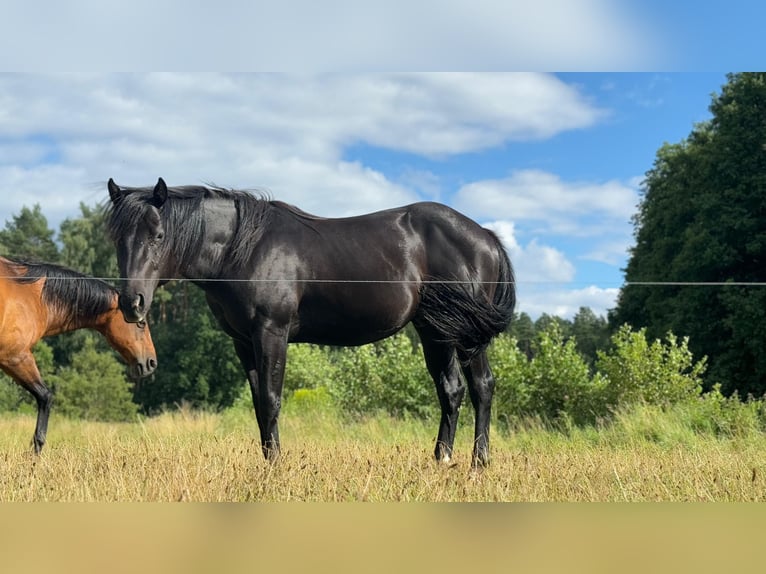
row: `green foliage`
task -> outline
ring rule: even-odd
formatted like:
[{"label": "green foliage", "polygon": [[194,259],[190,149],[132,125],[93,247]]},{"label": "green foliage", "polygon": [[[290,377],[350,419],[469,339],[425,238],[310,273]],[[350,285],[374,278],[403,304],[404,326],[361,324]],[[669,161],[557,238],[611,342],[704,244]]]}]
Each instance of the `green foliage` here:
[{"label": "green foliage", "polygon": [[[496,338],[488,350],[488,358],[496,382],[494,402],[496,412],[499,420],[508,426],[530,415],[531,390],[527,382],[528,359],[526,353],[520,349],[516,338],[508,334],[503,334]],[[530,341],[530,353],[534,341]]]},{"label": "green foliage", "polygon": [[590,367],[593,367],[599,350],[605,350],[609,344],[609,327],[606,318],[597,315],[588,307],[580,307],[572,322],[572,336],[575,340],[577,349],[580,354],[585,360]]},{"label": "green foliage", "polygon": [[531,411],[548,420],[555,420],[563,416],[577,424],[595,421],[597,417],[606,414],[600,394],[604,384],[599,374],[592,378],[587,364],[577,350],[576,341],[573,337],[565,341],[557,323],[553,322],[548,329],[538,335],[535,356],[529,363],[527,370],[527,384],[531,387],[529,407]]},{"label": "green foliage", "polygon": [[152,334],[158,359],[158,368],[151,381],[142,382],[137,389],[135,397],[143,412],[152,413],[174,408],[183,403],[189,403],[192,407],[218,409],[231,406],[240,394],[246,382],[246,378],[235,352],[231,338],[221,330],[204,301],[204,293],[197,287],[185,283],[173,285],[164,313],[166,321],[151,321]]},{"label": "green foliage", "polygon": [[105,209],[100,206],[92,208],[80,203],[81,217],[73,219],[68,218],[61,223],[59,237],[62,244],[61,259],[62,264],[93,276],[103,278],[115,278],[119,276],[114,246],[106,239],[105,216]]},{"label": "green foliage", "polygon": [[125,377],[125,368],[115,357],[113,353],[103,353],[96,350],[93,339],[88,338],[83,348],[73,356],[72,364],[61,369],[49,378],[55,389],[56,396],[55,405],[56,411],[74,418],[104,421],[125,421],[134,420],[137,412],[137,405],[132,402],[132,393],[130,385]]},{"label": "green foliage", "polygon": [[336,375],[329,386],[330,394],[344,413],[351,415],[362,415],[381,411],[396,416],[410,415],[417,417],[425,417],[433,414],[437,402],[432,380],[426,369],[421,352],[413,352],[411,339],[401,333],[374,344],[345,349],[338,354]]},{"label": "green foliage", "polygon": [[25,260],[57,263],[59,256],[58,249],[53,241],[54,231],[48,228],[47,220],[41,211],[39,204],[36,204],[32,210],[24,206],[19,215],[14,215],[12,221],[6,221],[5,229],[0,231],[0,255],[9,256]]},{"label": "green foliage", "polygon": [[[319,346],[307,344],[293,344],[288,346],[283,392],[286,399],[293,395],[298,395],[300,391],[316,389],[326,389],[337,376],[337,370],[335,365],[331,360],[329,353],[325,348]],[[304,392],[301,396],[307,396]]]},{"label": "green foliage", "polygon": [[529,361],[518,348],[514,339],[504,336],[499,337],[490,348],[489,358],[497,381],[496,390],[496,411],[499,420],[511,426],[526,418],[535,418],[554,424],[561,422],[579,424],[592,423],[607,413],[603,399],[604,379],[598,374],[591,376],[588,365],[577,350],[576,341],[573,337],[565,340],[558,321],[549,321],[545,330],[538,334],[533,344],[533,358]]},{"label": "green foliage", "polygon": [[695,400],[685,402],[675,406],[673,410],[682,414],[679,418],[684,418],[695,432],[719,436],[734,437],[745,437],[763,431],[766,426],[766,403],[762,400],[741,401],[737,395],[727,397],[722,394],[720,385],[715,385],[712,390],[703,394]]},{"label": "green foliage", "polygon": [[515,314],[506,333],[514,338],[519,349],[528,357],[532,357],[532,348],[535,337],[535,325],[530,316],[525,312]]},{"label": "green foliage", "polygon": [[712,119],[696,126],[685,140],[677,144],[666,144],[658,151],[653,168],[647,173],[642,201],[634,221],[636,242],[626,269],[627,286],[621,291],[617,307],[609,318],[613,326],[627,323],[647,329],[647,336],[657,339],[669,331],[691,335],[690,348],[695,355],[710,358],[705,388],[710,389],[714,382],[721,382],[722,393],[761,396],[766,392],[766,358],[762,352],[766,339],[766,290],[755,287],[686,285],[648,286],[629,282],[722,282],[761,283],[766,281],[766,212],[763,208],[766,186],[766,73],[731,74],[719,94],[713,97],[710,107]]},{"label": "green foliage", "polygon": [[598,372],[604,375],[607,380],[606,391],[609,403],[613,407],[643,403],[666,406],[698,397],[702,389],[702,375],[705,369],[705,359],[695,362],[688,346],[688,337],[680,341],[671,333],[667,334],[666,343],[656,340],[650,344],[647,340],[645,329],[635,332],[624,324],[612,338],[613,348],[607,353],[600,351],[597,363]]},{"label": "green foliage", "polygon": [[[14,411],[25,412],[36,412],[36,402],[30,393],[24,389],[0,370],[0,412]],[[48,385],[48,378],[54,371],[54,358],[52,348],[44,341],[39,341],[33,349],[33,354],[43,381]]]},{"label": "green foliage", "polygon": [[295,390],[285,404],[285,410],[291,413],[299,414],[301,416],[323,416],[328,414],[332,415],[335,414],[335,403],[327,387],[322,386],[314,388],[300,388]]}]

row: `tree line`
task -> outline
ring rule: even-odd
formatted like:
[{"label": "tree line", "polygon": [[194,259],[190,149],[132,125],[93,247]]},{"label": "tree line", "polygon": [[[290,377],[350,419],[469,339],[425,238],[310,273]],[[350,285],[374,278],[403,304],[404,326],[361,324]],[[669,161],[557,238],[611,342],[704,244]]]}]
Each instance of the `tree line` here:
[{"label": "tree line", "polygon": [[[607,318],[597,316],[588,308],[581,308],[572,320],[546,315],[534,320],[525,313],[517,314],[507,333],[496,342],[495,363],[514,364],[519,376],[507,372],[498,385],[499,402],[510,412],[521,413],[503,393],[512,392],[519,404],[536,405],[530,412],[544,413],[549,419],[570,411],[569,418],[594,420],[621,403],[615,397],[647,397],[648,389],[657,396],[674,396],[677,376],[694,378],[691,387],[718,397],[759,398],[766,392],[766,286],[766,118],[766,74],[762,73],[730,74],[720,94],[712,96],[712,120],[695,126],[686,141],[662,145],[643,185],[641,202],[633,221],[636,241],[625,270],[626,284]],[[81,331],[41,342],[38,358],[44,376],[53,381],[64,411],[87,417],[82,387],[87,374],[102,373],[99,384],[111,384],[123,406],[111,408],[113,418],[155,413],[184,403],[199,408],[224,409],[242,400],[245,379],[229,338],[218,328],[199,289],[186,282],[172,281],[158,291],[149,319],[160,365],[153,379],[143,382],[126,395],[127,384],[113,367],[114,354],[95,334]],[[423,369],[415,329],[407,328],[401,337],[362,349],[291,347],[286,388],[314,392],[324,378],[345,381],[345,391],[332,383],[325,385],[328,396],[349,410],[353,403],[383,408],[373,397],[375,385],[407,389],[400,400],[390,397],[392,414],[417,413],[436,401],[427,374],[417,377],[420,391],[396,378],[395,370]],[[0,229],[0,255],[59,263],[98,277],[118,277],[114,249],[104,233],[104,208],[80,205],[80,216],[63,221],[56,237],[39,206],[24,208]],[[0,388],[0,409],[23,405],[25,399],[6,385]],[[399,364],[383,368],[381,349],[396,355]],[[633,357],[628,363],[609,358],[629,347]],[[362,378],[355,382],[341,375],[343,365]],[[642,364],[642,352],[653,357],[654,363]],[[627,372],[634,378],[616,383]],[[635,389],[626,395],[619,388]],[[683,344],[683,352],[670,352]]]},{"label": "tree line", "polygon": [[[205,301],[204,292],[188,282],[172,281],[157,291],[149,319],[160,367],[152,379],[137,383],[132,392],[134,408],[100,407],[112,418],[129,417],[137,411],[152,414],[184,404],[197,408],[222,409],[233,405],[247,384],[229,337],[220,330]],[[80,204],[80,216],[62,221],[58,233],[51,229],[39,205],[25,207],[8,221],[0,232],[0,254],[30,261],[42,261],[61,264],[91,275],[109,280],[118,277],[115,251],[105,234],[103,205],[92,207]],[[77,386],[84,386],[86,374],[100,373],[98,377],[119,398],[114,402],[124,404],[128,384],[114,367],[114,353],[98,335],[87,330],[47,338],[36,350],[43,376],[57,388],[57,409],[65,413],[79,414],[88,410],[81,406],[71,406],[65,389],[74,385],[63,377],[77,378]],[[566,338],[575,337],[577,348],[590,366],[595,362],[597,350],[605,345],[609,338],[607,320],[582,307],[572,320],[543,314],[534,322],[527,313],[517,314],[508,333],[518,341],[519,350],[532,358],[535,337],[555,323]],[[12,408],[27,402],[24,392],[3,388],[5,400],[0,397],[0,408]],[[414,353],[419,353],[417,334],[410,326],[404,331]],[[432,391],[427,373],[421,383],[426,392]],[[344,349],[334,349],[332,355],[341,361]]]},{"label": "tree line", "polygon": [[706,389],[719,382],[725,394],[762,396],[766,391],[766,228],[766,73],[730,74],[720,93],[713,95],[710,107],[711,119],[695,126],[685,141],[661,146],[652,168],[647,172],[639,207],[634,219],[635,241],[625,273],[627,286],[622,288],[617,305],[609,317],[612,327],[624,323],[646,328],[649,337],[656,338],[670,331],[690,336],[690,348],[697,357],[707,356],[709,364]]}]

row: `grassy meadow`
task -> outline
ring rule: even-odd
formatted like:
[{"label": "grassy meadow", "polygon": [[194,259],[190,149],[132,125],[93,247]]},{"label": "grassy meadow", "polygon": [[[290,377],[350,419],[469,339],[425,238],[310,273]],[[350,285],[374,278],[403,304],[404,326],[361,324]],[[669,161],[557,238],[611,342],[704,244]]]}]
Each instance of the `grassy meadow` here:
[{"label": "grassy meadow", "polygon": [[481,472],[470,469],[472,424],[465,412],[458,434],[455,455],[450,465],[437,464],[431,456],[437,423],[376,417],[355,423],[342,422],[325,412],[296,412],[286,407],[281,420],[283,455],[276,465],[262,459],[254,418],[251,413],[235,409],[219,414],[183,410],[131,423],[112,424],[76,421],[52,415],[47,444],[41,456],[34,457],[29,446],[35,418],[28,415],[5,415],[0,421],[0,501],[528,501],[762,501],[766,499],[766,436],[757,431],[734,438],[695,433],[676,421],[673,415],[642,408],[618,417],[609,427],[553,431],[531,424],[510,434],[493,429],[491,466]]}]

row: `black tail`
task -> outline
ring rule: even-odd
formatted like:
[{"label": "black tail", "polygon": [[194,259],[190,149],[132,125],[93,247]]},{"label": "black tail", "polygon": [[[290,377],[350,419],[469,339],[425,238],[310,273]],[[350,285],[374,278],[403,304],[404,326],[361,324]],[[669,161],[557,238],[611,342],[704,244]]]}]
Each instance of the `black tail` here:
[{"label": "black tail", "polygon": [[419,323],[425,323],[436,331],[439,341],[453,345],[459,351],[460,355],[468,359],[485,350],[493,338],[506,330],[513,316],[516,301],[514,272],[507,254],[498,237],[493,233],[488,231],[496,244],[500,259],[500,266],[493,301],[488,301],[483,295],[483,291],[475,284],[458,283],[447,280],[441,284],[438,280],[426,285],[421,295]]}]

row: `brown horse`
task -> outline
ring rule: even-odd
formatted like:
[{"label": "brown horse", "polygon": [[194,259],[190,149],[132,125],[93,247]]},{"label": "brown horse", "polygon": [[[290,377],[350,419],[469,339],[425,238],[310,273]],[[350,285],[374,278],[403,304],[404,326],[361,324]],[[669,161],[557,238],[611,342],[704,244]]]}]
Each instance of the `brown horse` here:
[{"label": "brown horse", "polygon": [[125,321],[118,307],[118,293],[113,287],[102,281],[57,265],[21,262],[0,257],[0,368],[34,396],[37,402],[37,422],[33,441],[35,453],[39,453],[45,442],[49,415],[53,394],[44,384],[32,353],[33,345],[42,338],[82,328],[91,328],[102,334],[108,342],[128,363],[130,376],[137,379],[151,374],[156,368],[156,354],[149,328],[144,322],[130,323]]}]

